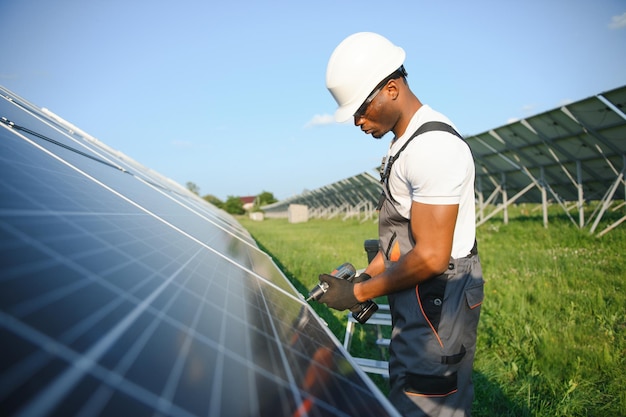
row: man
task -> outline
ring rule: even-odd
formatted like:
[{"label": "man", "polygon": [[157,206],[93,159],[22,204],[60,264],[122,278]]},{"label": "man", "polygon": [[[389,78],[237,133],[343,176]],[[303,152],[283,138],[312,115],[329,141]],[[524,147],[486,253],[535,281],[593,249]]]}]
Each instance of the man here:
[{"label": "man", "polygon": [[420,102],[408,86],[404,67],[405,51],[380,35],[372,33],[355,33],[340,43],[331,56],[327,67],[326,84],[338,105],[335,117],[339,123],[354,118],[354,124],[377,139],[389,132],[394,134],[382,172],[383,193],[379,216],[379,251],[355,284],[324,274],[318,278],[330,286],[319,301],[339,310],[353,309],[358,303],[384,295],[388,295],[393,326],[390,350],[390,401],[406,416],[469,416],[474,393],[471,376],[476,343],[476,332],[483,295],[483,278],[475,241],[474,162],[469,148],[446,117]]}]

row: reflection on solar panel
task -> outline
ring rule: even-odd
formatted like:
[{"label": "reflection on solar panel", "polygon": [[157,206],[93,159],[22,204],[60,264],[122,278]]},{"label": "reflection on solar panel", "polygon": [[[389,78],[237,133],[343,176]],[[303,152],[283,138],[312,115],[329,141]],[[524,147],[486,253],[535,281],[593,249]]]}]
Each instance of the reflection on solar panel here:
[{"label": "reflection on solar panel", "polygon": [[274,416],[380,416],[397,414],[267,256],[258,249],[247,232],[235,220],[175,184],[110,149],[74,127],[0,87],[0,333],[3,347],[0,362],[0,414],[22,416],[69,415]]}]

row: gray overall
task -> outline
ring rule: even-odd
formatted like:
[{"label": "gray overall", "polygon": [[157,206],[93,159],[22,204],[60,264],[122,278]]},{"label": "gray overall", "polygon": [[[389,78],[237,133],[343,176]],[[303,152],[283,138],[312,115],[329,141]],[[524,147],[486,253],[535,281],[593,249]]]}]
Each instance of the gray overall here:
[{"label": "gray overall", "polygon": [[[476,244],[467,257],[456,259],[451,258],[447,271],[412,288],[388,295],[393,325],[389,365],[391,389],[389,399],[404,416],[470,416],[474,393],[471,376],[476,343],[476,331],[483,299],[483,277]],[[390,267],[396,259],[390,254],[399,248],[399,253],[404,254],[411,250],[415,244],[410,228],[410,221],[399,214],[389,193],[384,193],[379,216],[379,245],[385,257],[386,267]]]}]

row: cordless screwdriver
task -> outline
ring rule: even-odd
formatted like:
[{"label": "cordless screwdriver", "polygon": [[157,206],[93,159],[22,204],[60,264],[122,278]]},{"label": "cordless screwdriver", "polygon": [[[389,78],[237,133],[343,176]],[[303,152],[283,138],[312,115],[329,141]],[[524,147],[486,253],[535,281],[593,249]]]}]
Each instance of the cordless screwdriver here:
[{"label": "cordless screwdriver", "polygon": [[[338,267],[329,274],[338,278],[345,279],[351,282],[356,275],[356,271],[353,265],[346,262]],[[319,282],[310,292],[308,297],[305,301],[315,300],[317,301],[328,289],[328,284],[325,282]]]},{"label": "cordless screwdriver", "polygon": [[[362,324],[370,318],[372,314],[378,310],[378,305],[371,300],[366,301],[358,304],[357,307],[351,310],[353,318]],[[349,282],[353,281],[356,275],[356,270],[352,264],[346,262],[335,269],[329,274],[335,277],[348,280]],[[319,300],[328,289],[328,284],[325,282],[319,282],[309,293],[309,295],[306,301],[315,300]]]}]

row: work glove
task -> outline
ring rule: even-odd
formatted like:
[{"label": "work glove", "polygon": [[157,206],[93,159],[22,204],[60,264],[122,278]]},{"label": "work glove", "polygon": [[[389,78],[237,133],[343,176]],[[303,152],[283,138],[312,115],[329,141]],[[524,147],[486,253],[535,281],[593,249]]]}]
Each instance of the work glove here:
[{"label": "work glove", "polygon": [[328,283],[328,290],[320,297],[318,301],[327,305],[327,306],[340,311],[357,307],[359,303],[354,294],[354,284],[350,281],[332,276],[328,274],[323,274],[318,276],[321,283]]},{"label": "work glove", "polygon": [[353,281],[353,284],[359,283],[370,279],[372,277],[368,274],[366,273],[362,273],[357,276],[353,278],[352,283]]}]

